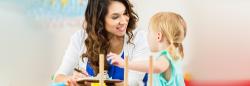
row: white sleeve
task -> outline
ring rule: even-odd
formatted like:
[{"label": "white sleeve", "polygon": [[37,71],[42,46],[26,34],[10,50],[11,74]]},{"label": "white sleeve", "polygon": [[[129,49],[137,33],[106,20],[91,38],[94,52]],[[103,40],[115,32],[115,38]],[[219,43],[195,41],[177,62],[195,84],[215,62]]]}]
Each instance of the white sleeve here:
[{"label": "white sleeve", "polygon": [[146,33],[145,31],[140,31],[142,30],[139,31],[136,33],[134,41],[135,47],[133,51],[133,54],[132,54],[135,60],[136,59],[140,59],[138,60],[143,59],[144,59],[148,58],[150,54],[150,50],[148,45]]},{"label": "white sleeve", "polygon": [[[134,41],[135,47],[133,49],[132,56],[133,60],[140,60],[148,58],[150,54],[150,50],[147,42],[146,33],[142,31],[138,31],[135,35],[135,37]],[[131,86],[137,86],[139,85],[142,86],[138,83],[141,83],[145,75],[145,72],[141,72],[130,70],[129,71],[129,79],[128,79],[130,83],[128,84]]]},{"label": "white sleeve", "polygon": [[74,34],[71,38],[70,42],[65,53],[61,64],[55,75],[60,74],[68,75],[72,73],[73,72],[73,68],[76,67],[76,66],[78,63],[80,56],[79,56],[81,51],[81,47],[84,47],[80,45],[82,45],[83,36],[83,32],[82,31],[84,30],[79,30],[78,32],[74,33]]}]

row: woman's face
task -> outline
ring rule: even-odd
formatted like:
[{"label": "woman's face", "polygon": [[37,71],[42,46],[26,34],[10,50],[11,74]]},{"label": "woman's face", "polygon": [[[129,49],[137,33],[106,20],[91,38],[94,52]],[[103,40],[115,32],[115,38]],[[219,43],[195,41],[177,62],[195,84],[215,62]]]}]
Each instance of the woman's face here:
[{"label": "woman's face", "polygon": [[116,36],[124,36],[126,33],[126,31],[129,19],[129,16],[127,15],[126,8],[121,2],[116,1],[112,1],[109,7],[108,8],[108,12],[105,18],[105,28],[108,33],[109,31],[109,34]]}]

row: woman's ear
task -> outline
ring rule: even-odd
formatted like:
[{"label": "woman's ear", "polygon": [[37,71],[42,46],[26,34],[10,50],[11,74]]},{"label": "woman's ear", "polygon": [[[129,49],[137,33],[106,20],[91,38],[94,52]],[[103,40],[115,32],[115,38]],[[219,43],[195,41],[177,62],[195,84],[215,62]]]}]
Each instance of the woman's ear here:
[{"label": "woman's ear", "polygon": [[158,42],[162,41],[162,33],[161,32],[157,32],[157,40]]}]

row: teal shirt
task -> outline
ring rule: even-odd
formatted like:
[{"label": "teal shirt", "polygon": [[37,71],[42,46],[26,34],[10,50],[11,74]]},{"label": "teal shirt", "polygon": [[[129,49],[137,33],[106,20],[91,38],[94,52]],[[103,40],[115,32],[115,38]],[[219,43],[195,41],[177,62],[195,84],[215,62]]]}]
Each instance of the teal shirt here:
[{"label": "teal shirt", "polygon": [[166,80],[164,77],[164,73],[154,73],[153,76],[153,86],[185,86],[184,79],[181,67],[181,59],[176,61],[172,59],[172,58],[168,51],[166,50],[164,50],[160,52],[159,53],[156,58],[156,61],[160,56],[164,55],[169,62],[170,65],[168,66],[171,66],[172,69],[171,72],[170,80]]}]

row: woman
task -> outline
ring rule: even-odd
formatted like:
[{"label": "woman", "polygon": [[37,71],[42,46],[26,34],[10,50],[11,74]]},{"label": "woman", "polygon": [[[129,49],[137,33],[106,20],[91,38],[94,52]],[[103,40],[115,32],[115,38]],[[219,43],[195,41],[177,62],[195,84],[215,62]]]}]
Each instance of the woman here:
[{"label": "woman", "polygon": [[[115,54],[119,54],[123,59],[125,54],[129,57],[129,61],[133,60],[138,59],[133,57],[148,57],[149,51],[148,45],[146,43],[146,37],[144,33],[140,31],[134,32],[138,18],[136,13],[133,11],[132,6],[128,0],[89,0],[86,10],[85,15],[86,24],[84,25],[84,29],[77,32],[72,36],[71,41],[65,54],[61,65],[56,74],[55,78],[55,82],[62,82],[67,81],[68,85],[76,86],[76,79],[78,78],[91,76],[95,76],[100,72],[98,71],[99,65],[98,67],[99,57],[98,59],[99,54],[104,54],[106,59],[106,55],[110,52],[117,53]],[[123,69],[110,64],[105,60],[105,70],[107,70],[110,78],[117,79],[123,80]],[[142,81],[145,74],[140,72],[133,71],[129,71],[128,81],[130,86],[137,86],[138,82]],[[83,72],[86,74],[81,74],[73,71],[74,68],[78,66],[82,67],[83,64],[84,66]]]}]

